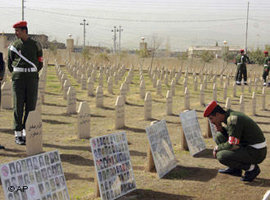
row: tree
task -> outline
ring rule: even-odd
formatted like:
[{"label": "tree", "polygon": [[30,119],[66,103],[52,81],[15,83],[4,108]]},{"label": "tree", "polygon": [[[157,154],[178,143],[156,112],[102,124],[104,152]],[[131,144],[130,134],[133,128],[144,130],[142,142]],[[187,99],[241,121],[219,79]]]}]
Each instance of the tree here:
[{"label": "tree", "polygon": [[161,40],[162,39],[157,36],[158,35],[153,35],[151,39],[150,47],[151,61],[150,68],[152,68],[152,66],[154,59],[155,56],[157,51],[161,45],[162,44]]},{"label": "tree", "polygon": [[254,51],[249,51],[249,57],[251,61],[257,64],[263,64],[264,60],[264,56],[263,51],[258,48]]},{"label": "tree", "polygon": [[203,51],[200,56],[200,58],[205,62],[203,63],[208,63],[212,61],[214,58],[213,52],[212,54],[210,51]]}]

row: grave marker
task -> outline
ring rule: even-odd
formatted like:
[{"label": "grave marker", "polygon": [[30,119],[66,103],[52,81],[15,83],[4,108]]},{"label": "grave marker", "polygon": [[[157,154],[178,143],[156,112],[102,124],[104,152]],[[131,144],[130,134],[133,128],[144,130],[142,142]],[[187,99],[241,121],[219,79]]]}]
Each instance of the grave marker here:
[{"label": "grave marker", "polygon": [[151,119],[152,117],[152,100],[151,93],[149,92],[147,92],[145,97],[144,104],[144,119],[147,120]]},{"label": "grave marker", "polygon": [[1,108],[4,109],[11,109],[13,108],[12,103],[12,96],[11,83],[10,81],[6,81],[6,83],[5,81],[1,87]]},{"label": "grave marker", "polygon": [[88,102],[80,102],[78,110],[77,123],[77,135],[79,139],[91,138],[90,137],[90,121],[91,117],[90,113],[90,109],[87,103]]}]

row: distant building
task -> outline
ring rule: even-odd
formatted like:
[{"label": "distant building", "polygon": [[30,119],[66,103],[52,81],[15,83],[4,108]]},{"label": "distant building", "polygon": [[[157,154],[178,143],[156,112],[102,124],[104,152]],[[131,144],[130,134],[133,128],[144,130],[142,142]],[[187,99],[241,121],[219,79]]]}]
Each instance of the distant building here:
[{"label": "distant building", "polygon": [[188,50],[188,57],[190,58],[195,57],[199,57],[203,52],[207,51],[212,52],[215,57],[218,58],[222,57],[222,56],[225,52],[229,52],[235,54],[237,54],[241,48],[242,47],[236,46],[227,46],[223,45],[225,46],[199,46],[189,47]]},{"label": "distant building", "polygon": [[[28,34],[31,38],[35,40],[40,42],[43,48],[48,48],[48,36],[43,34]],[[16,35],[13,33],[2,33],[1,35],[6,37],[7,41],[7,45],[9,45],[9,44],[17,39]]]}]

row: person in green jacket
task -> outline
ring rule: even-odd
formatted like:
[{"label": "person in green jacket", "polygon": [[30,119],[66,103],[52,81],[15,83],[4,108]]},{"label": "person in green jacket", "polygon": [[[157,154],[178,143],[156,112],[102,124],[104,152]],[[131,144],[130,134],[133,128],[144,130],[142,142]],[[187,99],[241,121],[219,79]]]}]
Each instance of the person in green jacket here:
[{"label": "person in green jacket", "polygon": [[24,145],[26,142],[25,126],[26,122],[29,112],[35,110],[37,98],[38,90],[39,72],[43,66],[43,55],[42,48],[40,43],[32,39],[28,35],[27,21],[20,21],[13,25],[14,30],[15,28],[15,33],[18,39],[11,44],[8,49],[8,68],[11,73],[12,71],[13,94],[14,114],[14,122],[15,138],[15,142],[20,145]]},{"label": "person in green jacket", "polygon": [[[267,85],[266,80],[267,76],[269,75],[270,65],[270,57],[268,55],[268,51],[264,51],[265,58],[264,59],[264,64],[263,62],[264,66],[263,74],[262,76],[264,80],[264,84],[262,85],[266,86]],[[268,84],[270,87],[270,82]]]},{"label": "person in green jacket", "polygon": [[258,164],[262,162],[266,157],[267,152],[266,141],[263,133],[259,126],[249,117],[243,113],[231,110],[230,109],[226,111],[221,107],[213,100],[206,108],[204,112],[204,117],[208,117],[208,118],[215,126],[217,130],[217,133],[215,137],[215,141],[217,144],[213,151],[213,156],[222,164],[229,168],[219,170],[219,174],[220,173],[228,174],[236,176],[242,176],[242,170],[245,170],[245,175],[240,179],[243,181],[247,181],[251,182],[259,175],[260,171]]},{"label": "person in green jacket", "polygon": [[[5,69],[5,63],[3,59],[3,55],[1,51],[0,53],[0,107],[1,105],[1,83],[4,77]],[[5,149],[5,147],[1,145],[0,144],[0,149]]]},{"label": "person in green jacket", "polygon": [[244,49],[241,49],[240,52],[241,53],[237,55],[235,59],[235,63],[237,66],[237,70],[235,80],[236,78],[236,83],[237,85],[241,85],[242,77],[243,75],[244,79],[244,84],[247,85],[247,72],[246,63],[250,63],[249,57],[246,55]]}]

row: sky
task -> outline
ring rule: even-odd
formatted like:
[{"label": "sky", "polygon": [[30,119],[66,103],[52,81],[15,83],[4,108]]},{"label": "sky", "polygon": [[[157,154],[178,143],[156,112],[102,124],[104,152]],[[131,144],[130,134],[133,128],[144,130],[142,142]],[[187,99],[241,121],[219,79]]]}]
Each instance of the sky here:
[{"label": "sky", "polygon": [[[248,1],[241,0],[153,0],[25,0],[24,18],[28,23],[29,33],[40,34],[45,34],[49,36],[49,40],[56,40],[64,43],[70,34],[77,45],[83,45],[83,26],[79,24],[85,19],[88,24],[86,27],[86,45],[97,46],[113,47],[113,27],[122,27],[121,38],[121,49],[138,49],[142,36],[150,47],[154,37],[161,43],[161,48],[169,48],[173,51],[184,51],[191,46],[209,45],[214,46],[217,41],[219,45],[223,45],[223,41],[227,41],[227,45],[244,47]],[[248,41],[248,48],[264,48],[264,44],[270,44],[270,39],[269,35],[270,31],[269,21],[270,15],[270,1],[266,0],[249,0]],[[22,0],[0,0],[0,31],[8,33],[14,32],[12,25],[16,22],[22,19]],[[117,44],[119,41],[119,31],[117,34]]]}]

